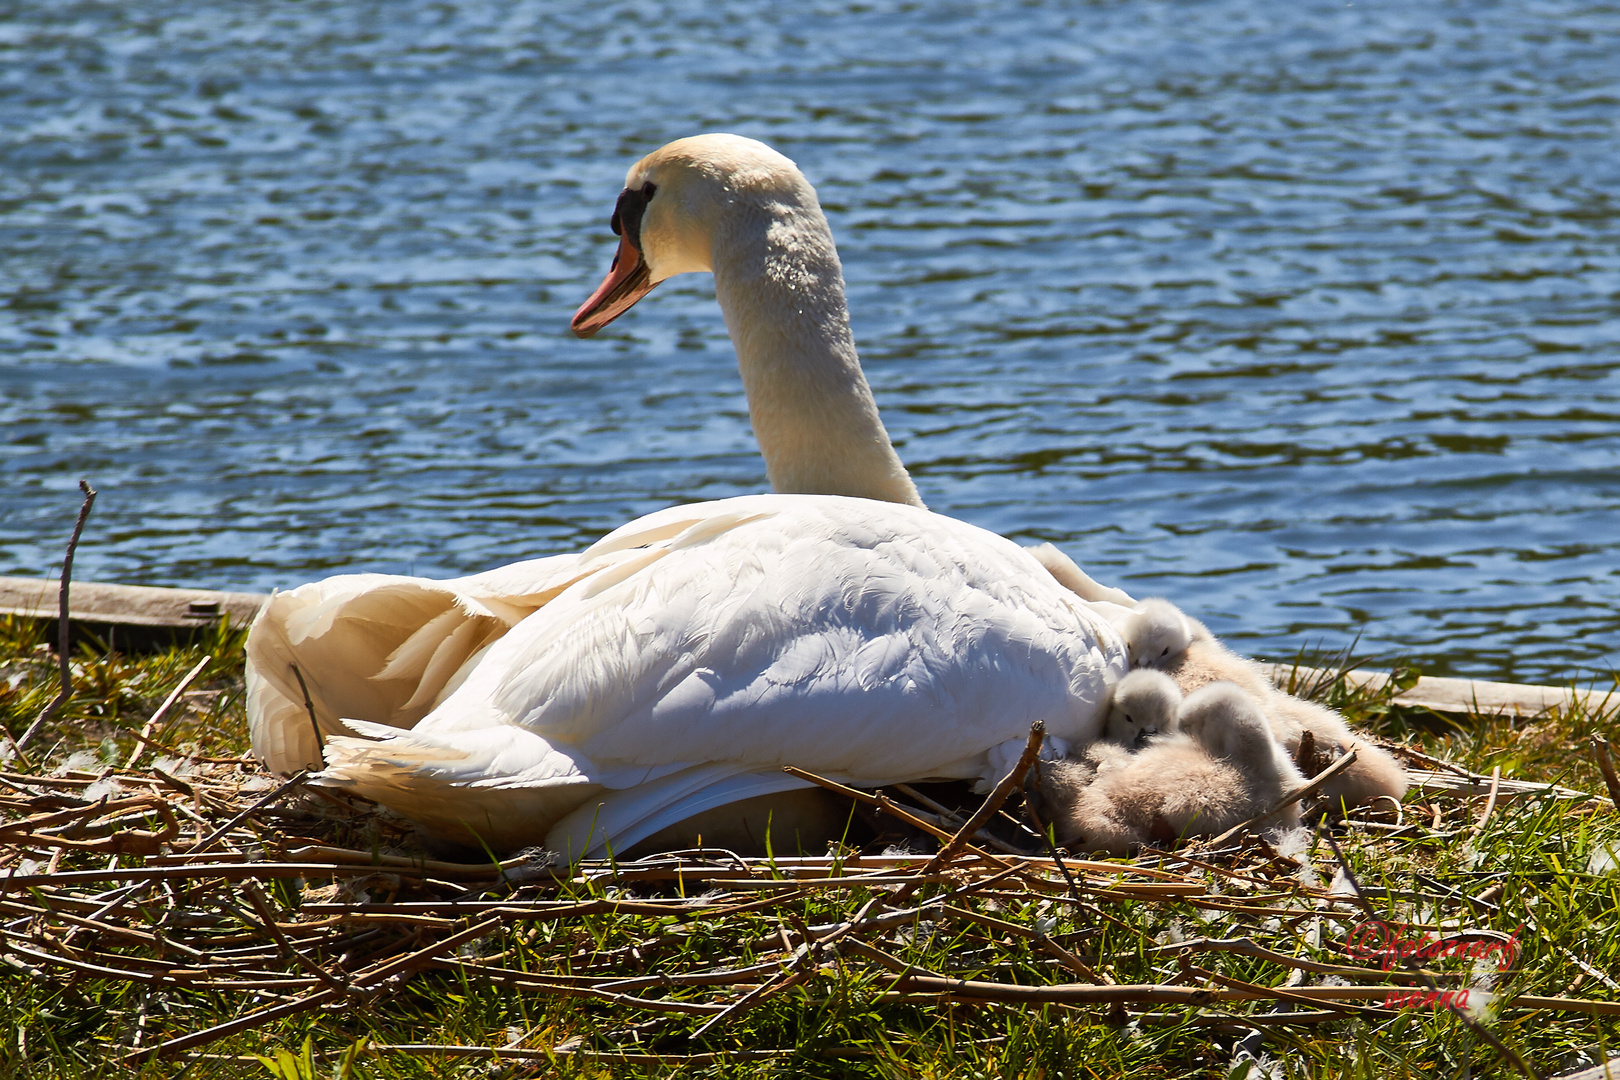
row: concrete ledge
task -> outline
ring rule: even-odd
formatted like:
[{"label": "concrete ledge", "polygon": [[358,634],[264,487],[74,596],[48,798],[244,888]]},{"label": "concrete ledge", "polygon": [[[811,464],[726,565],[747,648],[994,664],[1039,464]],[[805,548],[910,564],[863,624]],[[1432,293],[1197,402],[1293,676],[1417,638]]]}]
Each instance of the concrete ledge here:
[{"label": "concrete ledge", "polygon": [[[1590,691],[1564,687],[1502,683],[1453,678],[1423,676],[1413,687],[1395,694],[1392,700],[1399,705],[1453,714],[1473,712],[1488,715],[1534,716],[1556,707],[1565,708],[1578,704],[1595,714],[1620,706],[1620,691]],[[1291,676],[1296,689],[1307,690],[1334,677],[1334,673],[1318,669],[1277,664],[1270,667],[1271,678],[1280,688],[1288,689]],[[1387,672],[1353,671],[1345,676],[1350,683],[1376,690],[1386,685],[1390,677]]]}]

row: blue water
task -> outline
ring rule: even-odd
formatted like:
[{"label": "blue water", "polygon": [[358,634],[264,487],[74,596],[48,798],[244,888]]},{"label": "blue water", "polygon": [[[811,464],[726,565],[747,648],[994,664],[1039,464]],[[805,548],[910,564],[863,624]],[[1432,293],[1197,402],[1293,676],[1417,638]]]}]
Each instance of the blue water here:
[{"label": "blue water", "polygon": [[890,430],[930,506],[1018,538],[1055,540],[1098,577],[1141,595],[1166,594],[1257,655],[1317,645],[1418,660],[1427,670],[1541,682],[1612,670],[1620,639],[1620,4],[1175,1],[1079,4],[753,3],[698,0],[588,6],[536,2],[153,0],[132,4],[21,0],[0,12],[0,574],[54,569],[87,475],[102,491],[76,567],[81,579],[262,589],[349,569],[446,575],[578,547],[630,517],[671,503],[765,489],[732,355],[707,278],[674,279],[595,341],[572,340],[566,319],[603,274],[613,246],[605,224],[628,162],[675,136],[726,129],[766,140],[796,159],[820,191],[845,261],[855,335]]}]

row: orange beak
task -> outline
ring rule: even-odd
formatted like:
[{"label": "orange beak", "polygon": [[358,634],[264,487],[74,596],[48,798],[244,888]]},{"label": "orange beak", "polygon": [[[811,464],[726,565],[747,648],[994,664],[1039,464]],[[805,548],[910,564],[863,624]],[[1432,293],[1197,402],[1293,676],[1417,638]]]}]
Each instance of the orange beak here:
[{"label": "orange beak", "polygon": [[626,311],[656,285],[650,279],[650,272],[640,253],[627,236],[621,236],[619,248],[609,272],[603,281],[575,313],[571,321],[572,332],[579,338],[589,338]]}]

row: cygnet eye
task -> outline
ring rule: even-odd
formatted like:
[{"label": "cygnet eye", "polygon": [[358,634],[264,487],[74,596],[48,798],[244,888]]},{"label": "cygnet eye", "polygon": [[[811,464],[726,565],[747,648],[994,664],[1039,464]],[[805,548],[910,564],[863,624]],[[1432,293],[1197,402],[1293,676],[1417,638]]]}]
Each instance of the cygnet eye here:
[{"label": "cygnet eye", "polygon": [[1169,646],[1167,646],[1161,651],[1161,656],[1167,656],[1171,650]]}]

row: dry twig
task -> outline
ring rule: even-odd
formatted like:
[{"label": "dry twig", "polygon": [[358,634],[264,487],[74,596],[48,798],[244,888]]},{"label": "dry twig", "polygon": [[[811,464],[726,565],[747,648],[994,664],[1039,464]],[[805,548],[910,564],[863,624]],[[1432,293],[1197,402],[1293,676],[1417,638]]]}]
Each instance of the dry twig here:
[{"label": "dry twig", "polygon": [[58,654],[61,689],[58,694],[15,742],[16,749],[21,752],[41,727],[57,714],[73,694],[70,644],[70,604],[69,597],[74,556],[85,524],[93,506],[97,493],[86,480],[80,480],[79,487],[84,497],[65,553],[59,587]]}]

